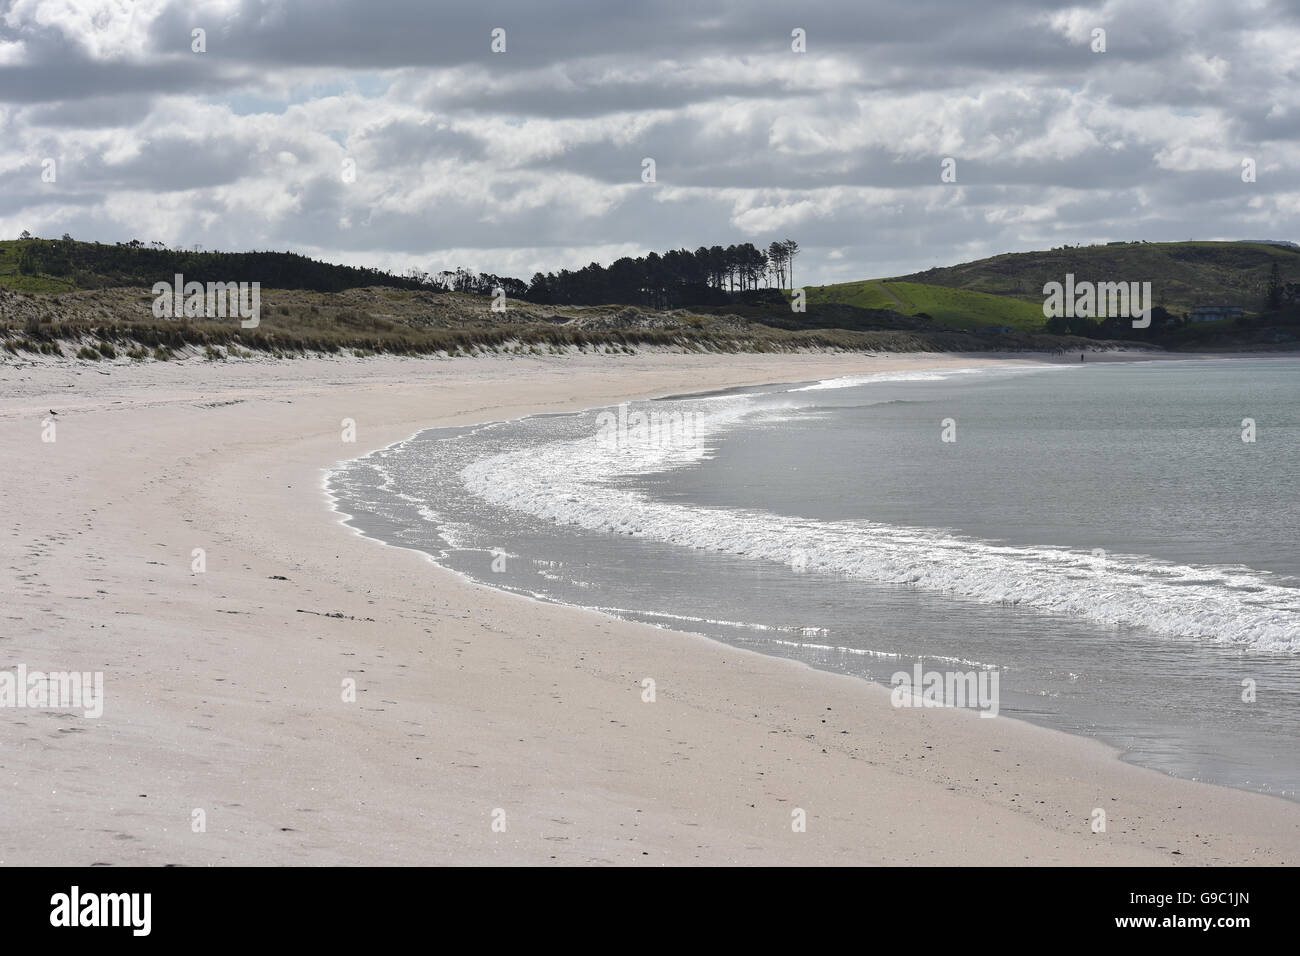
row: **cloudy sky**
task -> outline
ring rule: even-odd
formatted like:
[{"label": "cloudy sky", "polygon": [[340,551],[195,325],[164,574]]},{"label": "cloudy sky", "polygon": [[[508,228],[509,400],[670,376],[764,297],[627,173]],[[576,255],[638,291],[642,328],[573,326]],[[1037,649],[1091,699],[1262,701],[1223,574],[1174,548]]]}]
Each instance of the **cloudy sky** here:
[{"label": "cloudy sky", "polygon": [[[910,0],[900,3],[701,2],[337,0],[0,0],[0,238],[32,233],[108,242],[132,239],[225,250],[288,249],[339,262],[434,271],[457,266],[517,276],[669,248],[794,238],[803,246],[795,277],[801,284],[898,274],[1002,252],[1115,239],[1300,238],[1300,5],[1292,0],[1119,0],[1081,5],[1038,0]],[[942,162],[955,159],[956,183],[941,183]],[[806,31],[806,53],[791,50],[795,29]],[[1257,181],[1243,183],[1242,160],[1253,160]],[[646,157],[655,160],[655,183],[641,181]],[[491,50],[497,28],[505,30],[505,52]],[[204,31],[206,52],[194,52],[196,28]],[[1104,30],[1105,52],[1094,52],[1096,29]]]}]

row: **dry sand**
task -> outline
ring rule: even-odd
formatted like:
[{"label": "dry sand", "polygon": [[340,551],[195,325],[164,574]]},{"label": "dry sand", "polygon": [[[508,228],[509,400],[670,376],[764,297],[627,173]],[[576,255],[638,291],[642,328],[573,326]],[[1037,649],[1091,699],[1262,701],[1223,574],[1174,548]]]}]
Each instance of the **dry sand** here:
[{"label": "dry sand", "polygon": [[[413,864],[444,863],[847,864],[1290,864],[1300,855],[1300,805],[1177,779],[1125,764],[1107,746],[1005,719],[980,720],[972,712],[891,708],[886,689],[686,635],[515,597],[464,581],[415,552],[386,547],[348,530],[328,508],[321,470],[431,425],[482,421],[708,388],[928,365],[977,363],[970,356],[696,356],[645,354],[632,357],[317,360],[96,366],[82,362],[0,367],[0,499],[6,519],[0,668],[105,671],[106,701],[102,719],[31,709],[0,709],[0,862],[7,864]],[[40,440],[50,409],[57,412],[57,441]],[[356,419],[357,443],[341,442],[341,419]],[[642,703],[642,678],[657,681],[657,702]],[[1091,832],[1094,807],[1107,811],[1107,832]],[[206,572],[191,573],[192,549],[205,549]],[[794,809],[807,811],[807,832],[792,832]],[[342,700],[345,679],[356,679],[357,702]],[[505,832],[491,828],[496,809],[504,810]],[[195,810],[205,813],[205,832],[192,828]]]}]

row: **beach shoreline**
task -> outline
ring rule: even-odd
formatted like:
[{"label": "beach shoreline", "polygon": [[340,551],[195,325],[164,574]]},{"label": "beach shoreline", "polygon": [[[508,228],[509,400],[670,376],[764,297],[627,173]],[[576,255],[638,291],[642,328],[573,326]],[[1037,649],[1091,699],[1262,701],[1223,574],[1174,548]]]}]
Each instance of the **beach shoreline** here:
[{"label": "beach shoreline", "polygon": [[[1022,355],[648,355],[127,364],[38,363],[5,366],[0,382],[0,453],[6,462],[5,509],[17,519],[3,546],[10,594],[0,666],[105,672],[105,715],[96,720],[47,711],[0,712],[0,864],[696,864],[1286,864],[1300,851],[1300,806],[1278,798],[1180,780],[1124,763],[1110,746],[1011,720],[980,720],[967,711],[891,708],[886,688],[694,636],[526,598],[473,583],[413,550],[379,547],[332,511],[323,478],[329,468],[433,427],[494,421],[674,394],[870,372],[1044,360]],[[642,702],[644,678],[656,680],[656,701]],[[1107,831],[1093,833],[1094,810],[1106,810]],[[58,440],[40,440],[53,411]],[[806,833],[791,828],[797,810],[807,815]]]}]

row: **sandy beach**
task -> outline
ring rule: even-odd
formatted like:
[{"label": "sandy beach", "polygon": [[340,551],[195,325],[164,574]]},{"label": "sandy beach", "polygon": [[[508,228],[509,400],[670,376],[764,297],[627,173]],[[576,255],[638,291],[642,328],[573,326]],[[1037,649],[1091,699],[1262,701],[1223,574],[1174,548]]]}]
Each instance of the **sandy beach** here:
[{"label": "sandy beach", "polygon": [[[4,597],[0,669],[104,671],[103,717],[28,709],[0,709],[0,863],[11,865],[552,864],[886,864],[1121,865],[1292,864],[1300,854],[1300,804],[1174,778],[1124,763],[1111,747],[1007,719],[981,720],[969,711],[891,708],[887,689],[691,636],[513,596],[465,581],[418,553],[384,546],[344,526],[321,487],[324,469],[432,426],[487,421],[712,388],[908,368],[1033,360],[934,355],[640,355],[436,360],[392,358],[114,364],[59,362],[0,366]],[[643,703],[641,681],[655,679],[658,699]],[[1106,810],[1107,831],[1092,832],[1094,809]],[[792,831],[792,811],[806,812],[806,832]],[[356,442],[342,441],[343,419],[355,421]],[[56,441],[42,441],[46,420],[56,422]],[[194,549],[203,549],[204,571],[193,572]]]}]

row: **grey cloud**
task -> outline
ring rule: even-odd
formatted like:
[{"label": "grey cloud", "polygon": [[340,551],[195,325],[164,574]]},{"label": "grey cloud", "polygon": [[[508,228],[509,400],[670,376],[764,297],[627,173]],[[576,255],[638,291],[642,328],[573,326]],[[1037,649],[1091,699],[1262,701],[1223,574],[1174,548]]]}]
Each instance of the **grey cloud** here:
[{"label": "grey cloud", "polygon": [[[987,253],[1102,239],[1295,234],[1300,222],[1280,194],[1292,191],[1300,152],[1300,101],[1292,105],[1297,76],[1255,41],[1300,29],[1300,8],[1277,0],[1249,17],[1217,1],[1118,0],[1083,17],[1107,30],[1108,51],[1101,55],[1051,29],[1046,18],[1077,6],[1073,0],[917,0],[881,5],[844,0],[801,7],[769,0],[717,4],[497,1],[436,7],[416,0],[243,0],[229,16],[207,18],[178,0],[149,25],[140,59],[95,60],[78,39],[34,22],[0,27],[0,40],[27,43],[30,61],[0,66],[4,142],[25,164],[0,177],[0,216],[9,226],[112,242],[141,229],[106,212],[108,201],[126,191],[164,197],[192,190],[205,210],[226,213],[205,229],[196,215],[159,219],[175,241],[221,247],[309,248],[370,255],[377,266],[452,249],[508,250],[513,262],[571,247],[661,249],[777,239],[753,231],[769,221],[801,242],[808,281],[908,272]],[[350,96],[318,108],[312,101],[252,119],[197,110],[203,104],[283,103],[289,91],[377,72],[393,82],[386,94]],[[250,195],[292,200],[259,217],[222,209],[222,187],[248,181]],[[343,140],[367,179],[351,188],[337,176]],[[540,206],[519,202],[537,184],[573,181],[572,197],[559,190]],[[57,187],[39,183],[38,156],[62,156]],[[939,159],[957,158],[959,193],[939,183]],[[817,213],[744,212],[778,200],[818,209]],[[1241,184],[1237,162],[1246,154],[1261,162],[1259,182]],[[582,200],[605,193],[620,197],[606,214],[589,215]],[[186,104],[213,120],[177,129],[158,120],[185,116]],[[788,49],[792,27],[807,29],[809,52],[799,58]],[[659,186],[640,188],[641,158],[656,159]],[[823,89],[831,60],[859,75]],[[190,30],[207,29],[208,53],[189,54]],[[489,52],[489,30],[507,29],[508,53]],[[864,187],[881,191],[870,200],[826,201]],[[627,118],[659,118],[629,139]],[[512,132],[508,147],[491,139],[503,127]],[[728,113],[753,108],[748,126]],[[1162,168],[1159,156],[1172,157],[1185,169]],[[446,182],[424,181],[434,167]]]}]

